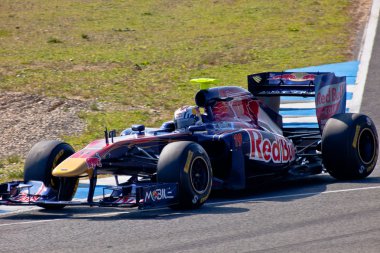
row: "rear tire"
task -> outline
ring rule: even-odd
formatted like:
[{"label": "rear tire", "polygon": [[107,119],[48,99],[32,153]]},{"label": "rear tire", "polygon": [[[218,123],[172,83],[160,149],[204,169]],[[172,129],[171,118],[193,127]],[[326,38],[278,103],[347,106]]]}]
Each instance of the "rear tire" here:
[{"label": "rear tire", "polygon": [[[72,200],[77,188],[79,180],[78,177],[72,178],[63,178],[61,181],[59,178],[52,176],[52,171],[56,166],[75,152],[73,148],[69,144],[58,141],[41,141],[33,146],[27,156],[24,167],[24,181],[26,182],[32,180],[41,181],[48,187],[52,188],[58,192],[61,186],[58,199],[64,201],[68,201]],[[48,209],[61,209],[66,205],[46,205],[42,204],[38,206]],[[62,186],[59,185],[63,182]]]},{"label": "rear tire", "polygon": [[335,115],[327,121],[322,134],[322,154],[324,166],[331,176],[338,179],[361,179],[366,177],[371,174],[375,167],[378,157],[378,137],[375,125],[371,119],[367,116],[362,114],[345,113]]},{"label": "rear tire", "polygon": [[212,184],[212,172],[210,160],[205,150],[198,143],[187,141],[180,141],[166,145],[161,153],[158,163],[157,170],[157,181],[160,182],[171,183],[171,182],[179,184],[179,204],[171,207],[177,209],[193,209],[201,207],[210,195]]}]

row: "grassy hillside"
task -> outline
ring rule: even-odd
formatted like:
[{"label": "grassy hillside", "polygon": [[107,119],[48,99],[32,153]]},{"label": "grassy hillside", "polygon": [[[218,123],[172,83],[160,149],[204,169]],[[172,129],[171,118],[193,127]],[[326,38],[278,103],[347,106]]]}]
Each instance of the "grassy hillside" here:
[{"label": "grassy hillside", "polygon": [[[210,77],[220,79],[222,84],[246,86],[246,75],[259,71],[280,70],[297,67],[344,61],[351,58],[349,36],[353,35],[348,24],[351,22],[349,12],[351,0],[215,0],[211,1],[153,0],[138,1],[134,0],[64,0],[56,1],[34,0],[0,0],[0,90],[22,91],[54,96],[85,99],[94,101],[94,112],[80,115],[89,123],[88,131],[80,138],[64,137],[79,146],[93,138],[102,136],[101,131],[104,125],[119,129],[129,126],[132,121],[154,125],[171,118],[174,109],[184,104],[192,104],[197,87],[189,83],[189,79],[197,77]],[[114,103],[111,110],[97,112],[96,101]]]}]

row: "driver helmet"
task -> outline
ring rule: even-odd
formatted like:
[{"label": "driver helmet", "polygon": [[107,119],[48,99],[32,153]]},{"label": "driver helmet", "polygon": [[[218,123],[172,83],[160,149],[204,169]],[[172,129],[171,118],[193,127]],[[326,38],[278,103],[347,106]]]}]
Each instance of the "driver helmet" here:
[{"label": "driver helmet", "polygon": [[176,129],[179,129],[186,128],[192,125],[198,125],[202,123],[202,119],[200,111],[198,106],[183,106],[175,111],[174,116],[174,121]]}]

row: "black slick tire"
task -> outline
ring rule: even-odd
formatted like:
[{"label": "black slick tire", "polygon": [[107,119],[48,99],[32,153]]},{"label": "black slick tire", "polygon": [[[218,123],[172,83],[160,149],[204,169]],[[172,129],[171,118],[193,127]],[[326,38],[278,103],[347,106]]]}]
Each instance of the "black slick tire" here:
[{"label": "black slick tire", "polygon": [[378,135],[373,121],[366,115],[354,113],[344,113],[335,115],[327,121],[322,134],[322,151],[323,163],[329,174],[335,178],[344,180],[349,179],[361,179],[366,177],[371,174],[375,167],[378,157]]},{"label": "black slick tire", "polygon": [[[60,179],[52,176],[52,171],[56,166],[75,152],[73,148],[68,144],[63,142],[52,140],[54,141],[42,141],[35,144],[29,152],[26,158],[24,168],[24,180],[25,182],[33,180],[36,181],[42,181],[45,185],[45,186],[53,188],[59,194],[58,199],[62,201],[68,201],[72,200],[77,188],[79,180],[78,177],[72,178],[66,178]],[[40,206],[47,209],[61,209],[66,205],[47,205],[41,204]]]},{"label": "black slick tire", "polygon": [[195,209],[201,207],[210,195],[212,184],[212,170],[209,158],[205,150],[197,143],[189,141],[180,141],[166,145],[160,155],[157,168],[157,181],[169,183],[175,182],[179,184],[179,204],[171,207],[175,209]]}]

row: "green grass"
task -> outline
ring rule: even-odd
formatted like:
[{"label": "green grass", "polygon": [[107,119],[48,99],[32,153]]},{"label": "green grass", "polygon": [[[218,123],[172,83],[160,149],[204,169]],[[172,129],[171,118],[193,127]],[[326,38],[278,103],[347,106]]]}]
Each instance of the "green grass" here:
[{"label": "green grass", "polygon": [[104,136],[105,127],[108,127],[108,130],[114,130],[120,131],[134,124],[139,124],[156,125],[162,122],[152,111],[148,110],[144,111],[137,110],[135,111],[124,111],[102,112],[81,113],[80,117],[84,118],[86,120],[87,126],[85,133],[80,136],[64,136],[65,141],[73,145],[75,149],[79,149],[87,145],[89,140],[93,140]]},{"label": "green grass", "polygon": [[13,155],[0,160],[0,182],[4,182],[14,180],[22,180],[23,176],[23,160],[20,156]]},{"label": "green grass", "polygon": [[0,4],[0,62],[3,79],[0,89],[25,91],[57,96],[93,98],[136,106],[147,105],[155,109],[164,105],[169,111],[184,103],[191,103],[193,94],[198,88],[187,83],[190,78],[207,76],[221,79],[222,83],[246,86],[246,75],[254,72],[283,69],[347,60],[349,31],[348,0],[300,1],[295,0],[217,1],[110,1],[106,3],[102,1],[25,1],[3,0]]},{"label": "green grass", "polygon": [[171,118],[175,109],[184,104],[193,104],[193,98],[198,87],[189,83],[190,78],[209,77],[221,80],[221,85],[237,85],[246,87],[246,76],[251,73],[265,71],[279,71],[291,68],[345,61],[352,58],[349,39],[351,35],[349,8],[351,0],[219,0],[215,1],[123,0],[104,1],[66,0],[56,1],[34,0],[1,0],[0,5],[0,90],[21,91],[70,98],[75,97],[113,103],[134,110],[105,112],[92,105],[93,112],[81,115],[88,124],[88,130],[81,136],[65,136],[66,140],[79,146],[95,138],[102,137],[103,125],[120,130],[134,123],[158,124]]}]

